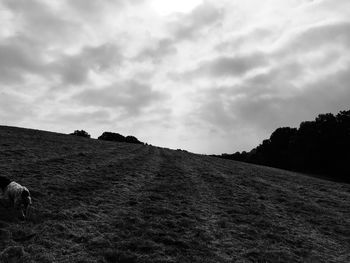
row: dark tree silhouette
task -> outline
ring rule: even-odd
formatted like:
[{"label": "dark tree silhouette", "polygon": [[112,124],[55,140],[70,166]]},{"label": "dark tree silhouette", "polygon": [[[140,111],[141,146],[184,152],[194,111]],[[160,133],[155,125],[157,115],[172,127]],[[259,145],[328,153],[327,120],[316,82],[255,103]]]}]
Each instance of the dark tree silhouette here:
[{"label": "dark tree silhouette", "polygon": [[106,132],[105,132],[100,136],[97,138],[100,140],[112,141],[119,142],[125,142],[126,138],[122,135],[118,133]]},{"label": "dark tree silhouette", "polygon": [[100,136],[97,138],[100,140],[112,141],[119,142],[123,142],[139,144],[143,144],[143,142],[139,141],[136,137],[132,136],[126,136],[126,137],[118,133],[106,132],[105,132]]},{"label": "dark tree silhouette", "polygon": [[73,135],[82,137],[91,138],[90,133],[89,135],[86,131],[82,130],[75,130],[74,132],[69,135]]},{"label": "dark tree silhouette", "polygon": [[223,154],[218,157],[282,168],[312,173],[324,174],[331,178],[346,181],[350,181],[350,169],[348,163],[350,159],[350,110],[340,112],[335,116],[330,113],[318,115],[314,121],[306,121],[301,123],[298,129],[286,127],[276,129],[271,135],[269,139],[265,140],[257,147],[247,153],[246,152],[230,154]]},{"label": "dark tree silhouette", "polygon": [[125,142],[139,144],[143,144],[143,143],[139,141],[136,137],[132,136],[128,136],[125,138]]}]

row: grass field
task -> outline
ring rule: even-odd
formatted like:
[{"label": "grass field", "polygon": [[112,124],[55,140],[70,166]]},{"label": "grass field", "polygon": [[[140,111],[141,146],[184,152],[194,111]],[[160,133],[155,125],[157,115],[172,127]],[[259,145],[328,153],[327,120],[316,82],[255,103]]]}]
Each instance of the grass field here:
[{"label": "grass field", "polygon": [[40,131],[0,126],[0,174],[8,176],[29,188],[34,200],[27,221],[17,219],[16,211],[8,210],[0,203],[0,262],[117,262],[121,263],[142,262],[211,262],[350,262],[350,185],[332,182],[282,170],[258,166],[150,146],[108,142]]}]

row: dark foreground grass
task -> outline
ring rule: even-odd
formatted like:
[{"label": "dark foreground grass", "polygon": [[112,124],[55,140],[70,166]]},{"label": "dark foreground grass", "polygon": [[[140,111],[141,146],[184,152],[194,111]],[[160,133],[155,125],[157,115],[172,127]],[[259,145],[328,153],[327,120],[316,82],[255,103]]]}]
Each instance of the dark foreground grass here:
[{"label": "dark foreground grass", "polygon": [[350,185],[330,182],[280,170],[153,147],[140,145],[106,142],[52,133],[7,127],[0,127],[0,174],[8,176],[25,185],[31,190],[34,204],[26,221],[18,221],[15,211],[7,209],[0,202],[0,262],[118,262],[122,263],[141,262],[283,262],[350,262]]}]

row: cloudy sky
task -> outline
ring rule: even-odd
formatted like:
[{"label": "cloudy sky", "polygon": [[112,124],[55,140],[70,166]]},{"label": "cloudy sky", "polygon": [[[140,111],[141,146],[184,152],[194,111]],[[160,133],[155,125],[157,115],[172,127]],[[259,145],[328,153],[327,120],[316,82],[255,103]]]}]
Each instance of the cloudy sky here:
[{"label": "cloudy sky", "polygon": [[104,131],[118,132],[125,135],[133,135],[146,142],[156,145],[173,148],[180,148],[199,153],[231,153],[238,150],[249,150],[266,138],[277,128],[283,126],[297,126],[302,120],[312,120],[319,113],[336,112],[350,108],[350,0],[344,0],[175,0],[0,0],[0,124],[34,128],[66,133],[72,132],[76,129],[84,129],[96,138]]}]

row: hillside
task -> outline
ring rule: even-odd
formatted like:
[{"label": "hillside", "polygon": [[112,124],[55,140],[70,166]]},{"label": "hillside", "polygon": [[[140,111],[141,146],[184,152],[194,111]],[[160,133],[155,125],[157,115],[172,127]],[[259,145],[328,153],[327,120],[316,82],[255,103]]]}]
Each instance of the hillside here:
[{"label": "hillside", "polygon": [[[34,203],[27,221],[17,221],[14,211],[6,210],[0,203],[0,251],[11,248],[19,257],[24,250],[23,262],[182,262],[350,262],[350,185],[331,182],[287,171],[177,151],[135,144],[108,142],[34,130],[0,126],[0,174],[6,175],[28,187],[31,191]],[[5,263],[8,250],[2,253],[2,259]]]}]

